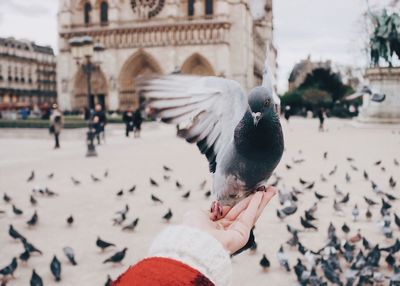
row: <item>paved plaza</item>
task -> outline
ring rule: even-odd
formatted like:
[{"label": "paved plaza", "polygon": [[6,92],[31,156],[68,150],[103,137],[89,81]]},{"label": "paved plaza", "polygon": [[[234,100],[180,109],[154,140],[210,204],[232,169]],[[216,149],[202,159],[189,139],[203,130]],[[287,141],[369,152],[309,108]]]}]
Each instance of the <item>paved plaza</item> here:
[{"label": "paved plaza", "polygon": [[[209,208],[212,198],[206,198],[205,194],[211,187],[211,180],[206,159],[201,156],[196,147],[176,137],[174,127],[156,123],[145,123],[141,139],[125,138],[123,125],[108,126],[105,143],[97,147],[98,157],[86,158],[85,129],[64,130],[61,136],[61,149],[54,151],[52,139],[46,129],[0,129],[0,195],[6,194],[12,198],[12,202],[25,213],[20,216],[13,215],[11,204],[0,201],[0,207],[5,213],[0,215],[0,267],[9,263],[13,257],[23,252],[22,245],[7,234],[10,223],[42,251],[44,255],[33,255],[26,264],[20,262],[14,278],[8,285],[28,285],[33,267],[43,278],[46,285],[55,285],[49,267],[52,258],[55,254],[62,263],[62,280],[56,285],[104,285],[108,274],[114,279],[128,267],[143,258],[153,238],[168,225],[161,217],[171,208],[173,215],[170,224],[178,223],[185,212],[194,208]],[[349,236],[356,235],[358,228],[369,241],[385,246],[393,244],[394,239],[385,239],[378,225],[380,219],[379,206],[371,209],[373,216],[371,222],[365,219],[366,205],[362,196],[368,196],[379,202],[379,197],[372,191],[370,182],[364,179],[363,170],[367,171],[373,181],[386,192],[400,198],[400,167],[394,164],[394,159],[400,160],[400,126],[375,127],[371,126],[359,126],[350,120],[328,119],[326,123],[327,132],[318,132],[318,120],[294,118],[289,124],[283,122],[286,146],[283,158],[275,173],[282,178],[278,185],[279,189],[302,189],[299,179],[315,182],[314,189],[297,196],[299,200],[297,213],[282,221],[276,215],[276,209],[281,207],[277,196],[270,204],[256,225],[255,234],[258,246],[256,252],[246,252],[233,258],[234,276],[234,286],[245,285],[293,285],[296,281],[295,273],[286,274],[277,261],[276,253],[281,244],[285,247],[292,267],[300,254],[285,243],[291,236],[286,229],[286,224],[301,228],[299,216],[315,202],[314,190],[329,197],[320,202],[316,212],[318,231],[307,231],[300,233],[300,239],[306,247],[316,250],[326,241],[328,224],[333,221],[340,238],[346,238],[340,228],[345,221],[351,228]],[[335,184],[346,193],[350,192],[350,201],[343,206],[344,216],[335,215],[333,209],[333,200],[336,196],[333,188]],[[113,265],[101,263],[116,251],[128,247],[123,265]],[[31,206],[29,199],[33,189],[43,189],[47,187],[57,195],[52,197],[34,195],[38,202],[36,207]],[[117,211],[124,209],[126,204],[130,207],[126,221],[120,226],[112,226]],[[95,245],[98,236],[105,240],[115,243],[116,247],[102,253]],[[67,245],[75,250],[78,266],[71,266],[62,250]],[[258,263],[264,253],[271,262],[271,268],[264,273]],[[36,209],[39,217],[39,224],[29,228],[26,223]],[[356,202],[360,210],[360,221],[351,222],[351,211]],[[135,231],[122,231],[122,227],[138,217],[139,221]],[[391,175],[399,183],[393,190],[388,182]],[[151,193],[160,198],[164,204],[156,204],[150,199]],[[400,203],[393,200],[393,211],[400,214]],[[67,226],[66,220],[72,214],[74,218],[73,226]],[[34,181],[26,182],[32,170],[36,173]],[[150,186],[149,177],[160,183],[158,187]],[[174,171],[167,173],[163,170],[163,164],[171,167]],[[399,237],[399,230],[393,223],[394,237]],[[74,185],[70,177],[81,181],[81,185]],[[327,175],[336,165],[338,169],[334,175]],[[180,190],[176,186],[176,179],[184,186]],[[320,182],[321,173],[327,178],[327,182]],[[181,196],[190,190],[190,197],[185,199]],[[346,172],[352,177],[349,183],[345,179]],[[127,192],[135,184],[137,189],[132,193]],[[93,182],[91,175],[99,178],[100,182]],[[200,184],[207,179],[205,188],[201,189]],[[300,159],[306,159],[301,164],[292,162]],[[125,193],[121,196],[116,195],[122,188]],[[379,160],[383,161],[378,167],[373,164]],[[163,175],[171,176],[169,181],[164,180]],[[328,152],[327,159],[323,158],[323,152]],[[348,162],[347,157],[355,158],[353,162]],[[47,178],[53,172],[54,178]]]}]

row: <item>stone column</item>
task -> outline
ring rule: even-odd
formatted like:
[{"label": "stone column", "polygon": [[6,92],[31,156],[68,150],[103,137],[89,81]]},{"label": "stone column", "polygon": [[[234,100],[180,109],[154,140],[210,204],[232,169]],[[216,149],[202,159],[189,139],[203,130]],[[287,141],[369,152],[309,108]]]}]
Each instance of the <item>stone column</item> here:
[{"label": "stone column", "polygon": [[195,0],[194,7],[195,10],[194,13],[195,16],[203,16],[205,14],[204,11],[204,0]]},{"label": "stone column", "polygon": [[380,103],[374,102],[371,101],[369,95],[365,95],[363,99],[363,104],[358,117],[357,120],[364,123],[400,123],[400,68],[371,68],[366,71],[365,77],[369,80],[370,86],[374,92],[383,93],[387,96],[384,101]]}]

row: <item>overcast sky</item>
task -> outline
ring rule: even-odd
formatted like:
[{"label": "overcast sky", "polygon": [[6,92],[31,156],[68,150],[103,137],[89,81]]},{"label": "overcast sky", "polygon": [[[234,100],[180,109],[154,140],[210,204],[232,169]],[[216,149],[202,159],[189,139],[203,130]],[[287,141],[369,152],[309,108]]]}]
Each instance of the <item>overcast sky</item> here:
[{"label": "overcast sky", "polygon": [[[278,49],[278,61],[279,67],[278,85],[281,92],[287,88],[287,78],[294,64],[310,55],[315,60],[325,60],[330,59],[334,62],[341,65],[352,65],[362,67],[366,62],[366,58],[362,51],[365,34],[363,30],[363,19],[362,15],[366,9],[366,0],[274,0],[275,43]],[[12,36],[36,41],[38,44],[50,45],[57,50],[57,21],[56,17],[58,6],[58,0],[0,0],[0,36],[5,37]],[[391,0],[370,0],[371,4],[378,3],[383,6]]]}]

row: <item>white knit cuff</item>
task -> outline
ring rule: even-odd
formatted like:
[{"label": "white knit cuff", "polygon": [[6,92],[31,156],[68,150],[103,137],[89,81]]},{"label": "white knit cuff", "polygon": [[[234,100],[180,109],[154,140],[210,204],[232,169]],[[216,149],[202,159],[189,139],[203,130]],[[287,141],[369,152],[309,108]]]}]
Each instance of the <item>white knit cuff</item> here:
[{"label": "white knit cuff", "polygon": [[180,225],[168,227],[156,237],[151,246],[149,252],[149,256],[164,257],[177,260],[197,270],[218,286],[226,286],[231,284],[232,268],[230,257],[228,252],[223,248],[222,244],[209,234],[196,228]]}]

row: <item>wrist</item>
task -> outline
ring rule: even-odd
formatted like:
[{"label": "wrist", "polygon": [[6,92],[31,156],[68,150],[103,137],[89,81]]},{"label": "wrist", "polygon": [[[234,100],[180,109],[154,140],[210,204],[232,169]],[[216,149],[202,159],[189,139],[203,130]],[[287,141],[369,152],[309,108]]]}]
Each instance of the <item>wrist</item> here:
[{"label": "wrist", "polygon": [[156,237],[149,251],[149,256],[163,257],[170,258],[180,261],[189,266],[196,269],[212,281],[216,285],[231,285],[231,263],[229,254],[218,240],[210,234],[196,228],[180,225],[169,227]]}]

